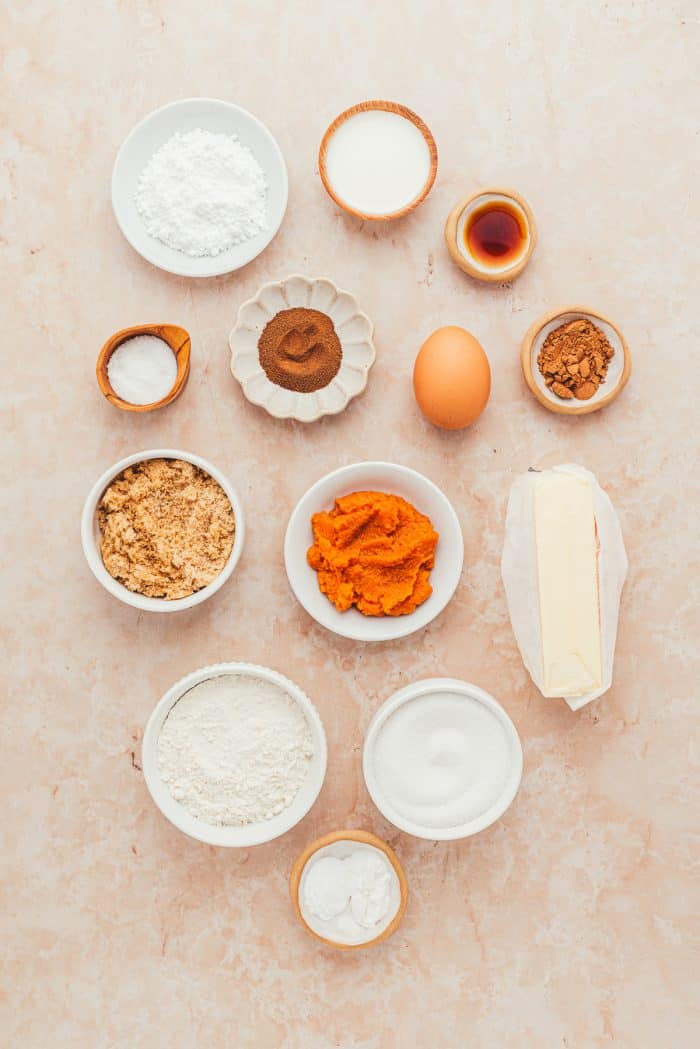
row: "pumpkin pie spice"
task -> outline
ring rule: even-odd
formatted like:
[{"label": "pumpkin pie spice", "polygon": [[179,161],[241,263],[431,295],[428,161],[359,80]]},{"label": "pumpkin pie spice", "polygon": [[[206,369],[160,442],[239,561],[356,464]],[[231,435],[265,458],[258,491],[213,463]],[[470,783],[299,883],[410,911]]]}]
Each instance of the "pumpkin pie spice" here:
[{"label": "pumpkin pie spice", "polygon": [[332,320],[327,314],[311,308],[298,307],[279,311],[266,325],[259,338],[258,347],[260,365],[271,382],[286,389],[301,393],[310,393],[326,387],[339,371],[342,358],[342,348]]},{"label": "pumpkin pie spice", "polygon": [[614,349],[602,330],[586,318],[580,318],[561,325],[550,333],[545,339],[537,359],[538,366],[547,386],[561,399],[589,400],[605,381],[610,360],[614,355]]}]

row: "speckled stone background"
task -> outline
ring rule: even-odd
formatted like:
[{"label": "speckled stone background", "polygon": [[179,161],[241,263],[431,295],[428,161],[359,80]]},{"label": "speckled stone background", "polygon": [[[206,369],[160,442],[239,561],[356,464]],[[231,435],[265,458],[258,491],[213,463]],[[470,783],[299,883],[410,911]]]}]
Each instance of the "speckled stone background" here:
[{"label": "speckled stone background", "polygon": [[[224,3],[13,0],[2,5],[1,282],[3,307],[2,604],[2,1039],[3,1045],[36,1049],[166,1046],[170,1049],[521,1049],[688,1049],[698,1041],[699,886],[697,328],[699,13],[695,0],[502,0],[499,4],[297,0]],[[142,726],[163,690],[193,667],[227,658],[268,662],[296,680],[316,701],[330,739],[328,778],[315,809],[292,834],[249,852],[214,850],[183,837],[153,808],[139,768]],[[442,486],[458,510],[467,548],[462,584],[444,615],[416,638],[372,648],[337,639],[313,624],[293,600],[283,570],[282,539],[289,512],[306,487],[331,468],[363,458],[387,458],[420,469]],[[131,251],[113,221],[108,188],[115,152],[134,123],[156,106],[189,95],[221,96],[253,110],[277,136],[290,168],[289,210],[279,236],[257,261],[231,277],[195,282],[160,273]],[[529,682],[511,634],[499,572],[505,505],[512,478],[530,465],[576,460],[595,471],[620,513],[631,565],[623,600],[614,688],[579,714],[540,696]],[[78,541],[82,501],[99,472],[130,451],[168,445],[203,453],[230,475],[244,497],[250,529],[236,577],[208,604],[178,617],[141,615],[110,598],[89,574]],[[464,677],[494,692],[517,724],[526,754],[522,789],[503,821],[472,840],[448,845],[413,840],[384,823],[367,797],[359,761],[364,731],[376,707],[403,682],[437,673]],[[354,292],[375,322],[378,358],[366,395],[342,416],[310,427],[276,422],[247,404],[228,370],[227,336],[239,304],[264,282],[295,271],[328,276]],[[315,154],[324,128],[341,108],[367,97],[393,97],[416,109],[433,128],[440,151],[439,180],[423,207],[403,223],[373,228],[343,216],[323,194]],[[403,928],[377,951],[345,957],[320,947],[295,923],[286,893],[291,861],[312,836],[347,825],[371,828],[395,845],[410,879],[411,900]],[[562,421],[538,406],[525,389],[518,363],[519,339],[539,313],[572,300],[598,307],[619,322],[635,355],[631,383],[616,404],[589,418]],[[486,183],[513,185],[531,200],[541,237],[532,265],[513,286],[476,286],[451,264],[441,237],[446,214],[461,194]],[[193,370],[185,396],[164,412],[138,419],[117,412],[98,393],[93,368],[101,342],[123,325],[165,319],[192,331]],[[432,328],[463,324],[483,342],[492,363],[493,392],[486,414],[468,433],[442,434],[421,420],[409,382],[415,352]]]}]

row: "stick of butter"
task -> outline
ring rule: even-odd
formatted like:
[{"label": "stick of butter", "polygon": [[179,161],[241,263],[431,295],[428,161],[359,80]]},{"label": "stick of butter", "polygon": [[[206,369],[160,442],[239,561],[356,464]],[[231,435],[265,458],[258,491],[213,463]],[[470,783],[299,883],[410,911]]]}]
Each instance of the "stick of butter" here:
[{"label": "stick of butter", "polygon": [[596,531],[592,486],[587,477],[571,473],[550,471],[537,475],[534,487],[534,511],[542,656],[543,694],[548,697],[579,696],[600,688],[602,679]]},{"label": "stick of butter", "polygon": [[514,480],[508,503],[502,561],[502,573],[513,631],[525,665],[536,686],[546,697],[562,697],[574,711],[606,692],[611,687],[621,593],[627,570],[627,559],[620,525],[611,501],[592,473],[577,464],[566,464],[542,471],[530,470]]}]

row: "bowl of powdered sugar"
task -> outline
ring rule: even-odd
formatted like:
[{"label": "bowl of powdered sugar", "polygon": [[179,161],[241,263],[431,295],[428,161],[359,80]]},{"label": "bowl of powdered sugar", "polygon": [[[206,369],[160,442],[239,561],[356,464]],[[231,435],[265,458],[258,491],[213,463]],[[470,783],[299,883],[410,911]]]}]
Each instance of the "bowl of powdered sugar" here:
[{"label": "bowl of powdered sugar", "polygon": [[112,176],[112,200],[115,217],[127,241],[145,259],[163,270],[183,276],[209,277],[232,272],[258,256],[276,235],[286,210],[288,187],[286,167],[280,148],[269,130],[255,116],[238,106],[220,100],[194,98],[171,103],[146,116],[128,135],[117,155]]},{"label": "bowl of powdered sugar", "polygon": [[166,818],[187,835],[214,846],[247,847],[272,840],[291,829],[306,815],[318,796],[325,776],[327,759],[325,732],[315,707],[299,687],[276,671],[247,663],[225,663],[196,670],[172,686],[153,710],[143,738],[143,773],[152,798]]}]

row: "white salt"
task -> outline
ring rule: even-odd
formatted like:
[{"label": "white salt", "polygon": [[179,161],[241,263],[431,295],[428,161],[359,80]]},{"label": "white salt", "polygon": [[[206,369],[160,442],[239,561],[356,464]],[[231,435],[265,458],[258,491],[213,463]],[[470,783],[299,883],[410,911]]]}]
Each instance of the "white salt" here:
[{"label": "white salt", "polygon": [[149,335],[139,335],[131,338],[122,343],[110,357],[107,368],[108,378],[113,390],[122,400],[135,405],[151,404],[164,398],[174,386],[177,375],[177,360],[170,346],[160,337]]}]

